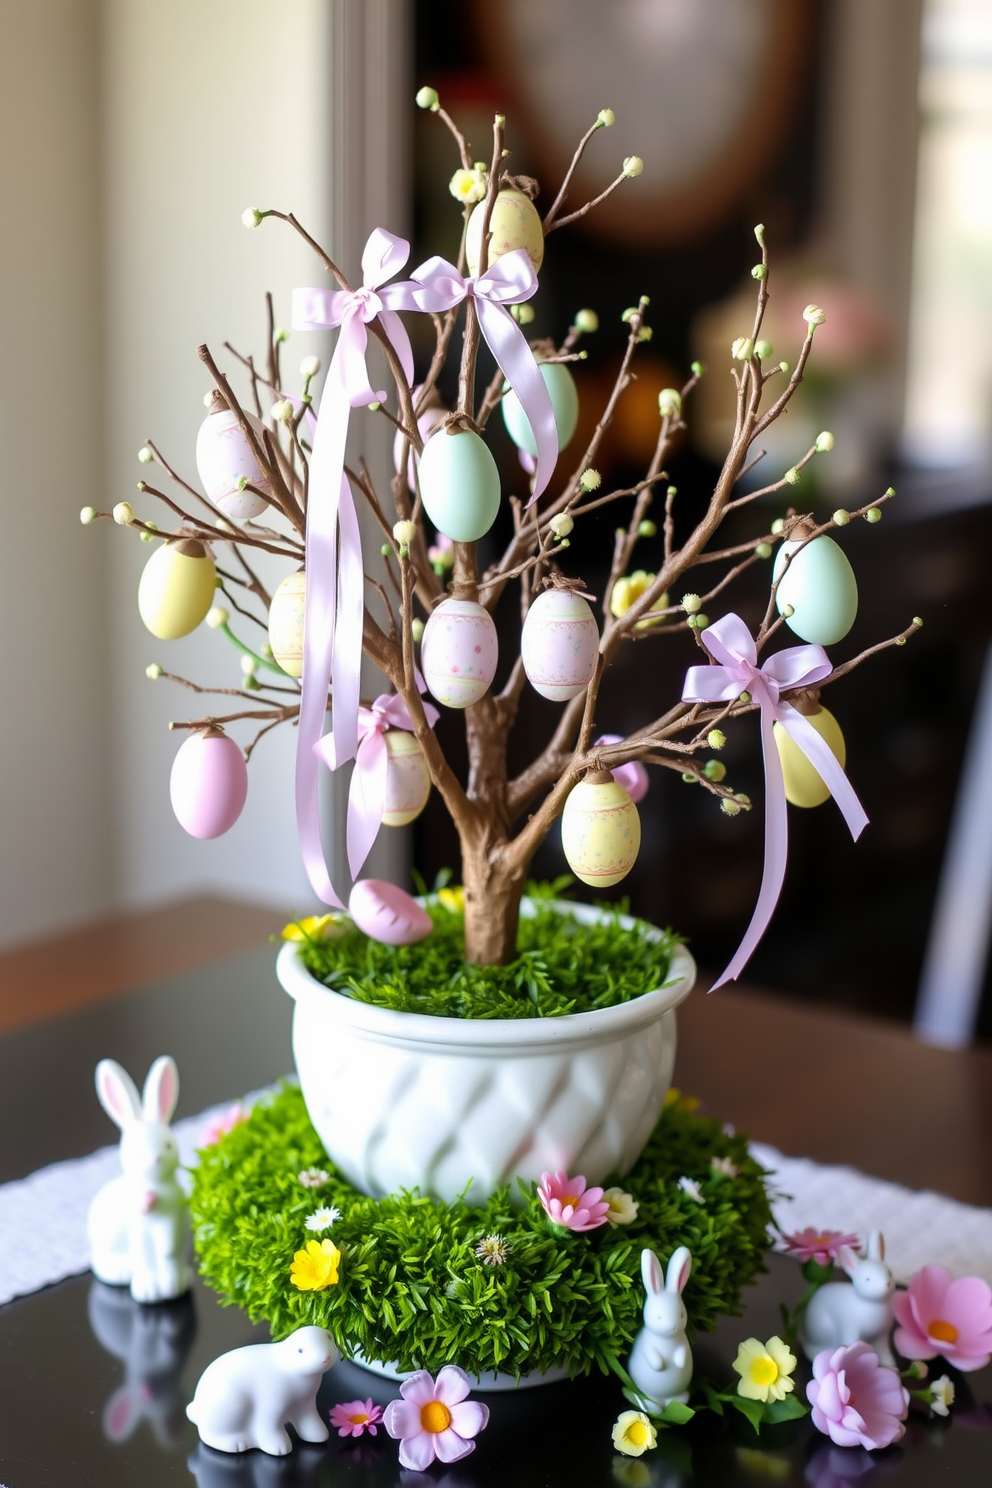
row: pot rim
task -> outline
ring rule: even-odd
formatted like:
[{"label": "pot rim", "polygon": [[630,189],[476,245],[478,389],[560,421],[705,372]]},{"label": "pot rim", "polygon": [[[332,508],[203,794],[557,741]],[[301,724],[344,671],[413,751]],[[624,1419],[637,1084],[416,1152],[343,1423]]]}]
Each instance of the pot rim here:
[{"label": "pot rim", "polygon": [[[653,1023],[684,1000],[693,987],[696,976],[695,960],[683,944],[674,947],[667,984],[616,1006],[557,1016],[519,1019],[466,1019],[400,1011],[361,1002],[321,984],[300,961],[300,945],[287,941],[278,954],[276,969],[280,983],[302,1010],[303,1003],[372,1039],[390,1043],[422,1042],[426,1044],[487,1047],[511,1045],[520,1048],[587,1041],[629,1035]],[[554,901],[556,906],[584,923],[594,923],[603,912],[591,905]],[[625,929],[639,922],[624,914],[618,918]],[[532,901],[524,899],[521,906],[523,914],[533,914]]]}]

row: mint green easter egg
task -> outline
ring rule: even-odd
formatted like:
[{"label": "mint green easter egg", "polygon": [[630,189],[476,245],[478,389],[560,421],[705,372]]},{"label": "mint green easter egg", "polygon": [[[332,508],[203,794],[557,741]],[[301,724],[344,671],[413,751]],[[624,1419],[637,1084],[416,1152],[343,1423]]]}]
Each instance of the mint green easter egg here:
[{"label": "mint green easter egg", "polygon": [[[540,365],[540,372],[549,392],[558,433],[559,449],[564,449],[572,439],[577,425],[579,406],[575,383],[567,365],[552,363]],[[515,444],[533,457],[538,453],[531,424],[524,413],[517,395],[512,390],[507,392],[502,401],[502,414],[508,433]]]},{"label": "mint green easter egg", "polygon": [[441,429],[427,440],[419,460],[419,484],[424,510],[436,528],[454,542],[470,542],[482,537],[494,523],[500,504],[500,481],[495,461],[482,439],[472,431],[457,431],[449,433]]},{"label": "mint green easter egg", "polygon": [[[857,616],[858,592],[854,571],[844,551],[829,537],[824,535],[816,538],[805,547],[798,541],[783,542],[776,558],[773,575],[776,580],[782,576],[775,596],[779,614],[790,605],[795,612],[785,620],[790,629],[804,641],[825,646],[839,641],[849,632]],[[792,554],[796,554],[786,566],[786,557]]]}]

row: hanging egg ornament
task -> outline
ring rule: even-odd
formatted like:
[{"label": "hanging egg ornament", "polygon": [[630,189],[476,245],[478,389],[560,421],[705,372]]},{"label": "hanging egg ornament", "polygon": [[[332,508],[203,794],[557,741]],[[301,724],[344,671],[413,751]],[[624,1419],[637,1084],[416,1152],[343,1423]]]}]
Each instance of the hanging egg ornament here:
[{"label": "hanging egg ornament", "polygon": [[587,687],[595,672],[599,645],[599,630],[591,608],[580,595],[565,589],[547,589],[540,594],[529,609],[522,630],[520,652],[524,672],[534,689],[544,697],[556,702],[562,702],[578,695]]},{"label": "hanging egg ornament", "polygon": [[237,744],[219,729],[211,728],[192,733],[177,752],[170,776],[170,797],[174,813],[185,832],[199,839],[213,839],[227,832],[239,818],[246,800],[248,788],[247,768],[243,753]]},{"label": "hanging egg ornament", "polygon": [[805,642],[827,646],[835,643],[847,635],[856,618],[858,603],[857,583],[853,568],[842,548],[828,536],[820,535],[803,547],[801,541],[787,541],[781,544],[774,566],[773,579],[780,580],[776,593],[776,603],[779,614],[789,605],[794,610],[785,623]]},{"label": "hanging egg ornament", "polygon": [[[646,795],[650,782],[648,771],[640,760],[632,760],[617,766],[608,767],[614,779],[626,789],[632,801],[636,804]],[[601,736],[594,741],[594,747],[612,745],[624,742],[622,736],[609,734]]]},{"label": "hanging egg ornament", "polygon": [[412,733],[402,729],[389,729],[383,735],[387,753],[385,810],[382,819],[383,826],[398,827],[409,824],[423,811],[430,793],[431,781],[427,763],[421,746]]},{"label": "hanging egg ornament", "polygon": [[217,582],[215,565],[203,544],[196,539],[179,539],[165,543],[152,554],[145,566],[139,582],[138,597],[139,614],[147,629],[159,639],[175,639],[190,634],[203,620],[212,606]]},{"label": "hanging egg ornament", "polygon": [[639,815],[626,790],[613,777],[609,770],[592,772],[569,793],[561,818],[561,837],[564,854],[571,870],[583,882],[596,888],[612,886],[624,878],[634,865],[640,846],[641,832]]},{"label": "hanging egg ornament", "polygon": [[423,507],[435,527],[455,542],[472,542],[484,536],[495,520],[500,506],[500,484],[498,471],[491,453],[480,436],[471,431],[441,429],[431,436],[425,444],[419,463],[419,483]]},{"label": "hanging egg ornament", "polygon": [[380,880],[366,879],[355,882],[348,901],[349,912],[357,927],[369,937],[385,944],[398,946],[416,943],[426,938],[432,932],[433,924],[429,915],[417,901],[396,885]]},{"label": "hanging egg ornament", "polygon": [[301,678],[303,669],[304,610],[305,602],[305,569],[299,569],[283,579],[272,596],[269,609],[268,628],[269,641],[275,661],[290,677]]},{"label": "hanging egg ornament", "polygon": [[[578,394],[574,379],[567,366],[556,363],[540,364],[540,372],[549,393],[557,429],[559,450],[563,449],[570,443],[577,426],[579,410]],[[537,457],[537,446],[532,427],[515,392],[509,390],[502,399],[502,416],[509,435],[515,444],[533,458]]]},{"label": "hanging egg ornament", "polygon": [[[812,808],[824,803],[829,797],[830,793],[817,770],[781,724],[777,722],[773,726],[775,740],[781,762],[786,798],[793,805],[804,808]],[[804,715],[807,721],[824,740],[843,769],[846,762],[846,747],[843,735],[835,717],[824,707],[817,712]]]},{"label": "hanging egg ornament", "polygon": [[[271,488],[261,469],[238,419],[218,393],[211,401],[211,409],[198,432],[196,444],[196,463],[201,483],[207,496],[227,517],[235,521],[251,520],[265,511],[268,503],[255,492],[239,489],[239,482],[244,478],[271,497]],[[264,426],[250,413],[246,418],[261,444]]]},{"label": "hanging egg ornament", "polygon": [[495,674],[498,658],[497,634],[492,618],[483,606],[474,601],[448,598],[436,607],[426,622],[421,642],[421,666],[429,691],[444,706],[463,709],[478,701],[487,691]]},{"label": "hanging egg ornament", "polygon": [[[544,254],[544,236],[541,218],[534,204],[526,194],[514,188],[504,188],[497,194],[490,220],[490,234],[487,267],[491,267],[496,260],[506,253],[521,248],[526,249],[536,273],[540,271]],[[467,264],[470,275],[478,276],[481,257],[482,234],[486,204],[483,199],[474,208],[467,226],[465,247]]]}]

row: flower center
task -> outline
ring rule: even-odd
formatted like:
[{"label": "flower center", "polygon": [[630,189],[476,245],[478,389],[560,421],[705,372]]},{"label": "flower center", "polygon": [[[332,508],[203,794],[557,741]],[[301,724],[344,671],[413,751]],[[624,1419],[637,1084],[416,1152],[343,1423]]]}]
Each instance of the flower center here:
[{"label": "flower center", "polygon": [[629,1425],[626,1433],[629,1443],[635,1446],[642,1446],[646,1444],[648,1439],[648,1429],[644,1422],[639,1420],[636,1420]]},{"label": "flower center", "polygon": [[363,1412],[359,1412],[348,1417],[349,1422],[354,1425],[366,1424],[369,1420],[368,1415]]},{"label": "flower center", "polygon": [[756,1359],[752,1365],[751,1372],[752,1382],[760,1386],[767,1386],[773,1384],[778,1377],[779,1373],[778,1367],[772,1358],[766,1355]]},{"label": "flower center", "polygon": [[562,1199],[562,1207],[570,1206],[574,1209],[579,1205],[579,1196],[575,1195],[565,1195]]},{"label": "flower center", "polygon": [[441,1402],[435,1400],[428,1403],[421,1408],[421,1424],[424,1431],[435,1435],[446,1430],[450,1424],[451,1414],[447,1407]]},{"label": "flower center", "polygon": [[956,1342],[958,1337],[958,1329],[947,1320],[937,1319],[929,1325],[928,1332],[931,1337],[939,1341],[952,1344]]}]

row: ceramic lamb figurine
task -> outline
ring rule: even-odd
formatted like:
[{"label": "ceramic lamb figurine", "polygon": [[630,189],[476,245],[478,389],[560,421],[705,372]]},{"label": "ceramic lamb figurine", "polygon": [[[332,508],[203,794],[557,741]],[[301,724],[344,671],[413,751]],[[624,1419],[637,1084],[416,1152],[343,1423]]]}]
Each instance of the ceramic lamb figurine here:
[{"label": "ceramic lamb figurine", "polygon": [[810,1300],[803,1323],[803,1346],[808,1359],[812,1360],[819,1351],[865,1341],[873,1349],[882,1365],[890,1366],[895,1363],[890,1344],[893,1315],[891,1298],[894,1290],[894,1278],[884,1259],[884,1240],[880,1231],[873,1231],[869,1237],[864,1259],[848,1246],[839,1247],[838,1262],[851,1281],[830,1283],[819,1288]]},{"label": "ceramic lamb figurine", "polygon": [[316,1396],[324,1372],[338,1361],[340,1354],[328,1331],[316,1326],[303,1326],[278,1343],[245,1346],[217,1357],[202,1374],[186,1413],[206,1445],[223,1452],[238,1453],[257,1448],[276,1457],[290,1453],[292,1442],[284,1426],[291,1423],[303,1441],[318,1443],[328,1440],[329,1428],[317,1413]]},{"label": "ceramic lamb figurine", "polygon": [[687,1314],[681,1295],[691,1272],[691,1255],[687,1247],[678,1247],[669,1260],[666,1278],[654,1251],[644,1248],[641,1254],[641,1270],[646,1292],[643,1327],[635,1340],[627,1368],[647,1410],[661,1411],[672,1401],[688,1402],[693,1369],[692,1355],[685,1332]]},{"label": "ceramic lamb figurine", "polygon": [[178,1101],[178,1071],[170,1056],[160,1056],[150,1068],[140,1100],[134,1083],[118,1062],[102,1059],[96,1068],[96,1088],[102,1106],[121,1131],[120,1151],[123,1174],[107,1183],[94,1197],[87,1217],[92,1269],[100,1280],[113,1285],[130,1285],[132,1296],[139,1302],[160,1302],[180,1296],[192,1285],[192,1273],[188,1263],[189,1227],[186,1198],[177,1181],[178,1149],[168,1124]]}]

